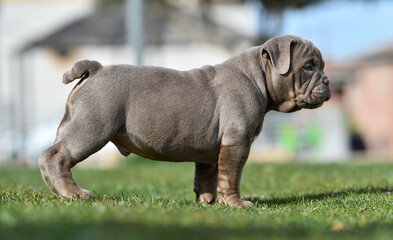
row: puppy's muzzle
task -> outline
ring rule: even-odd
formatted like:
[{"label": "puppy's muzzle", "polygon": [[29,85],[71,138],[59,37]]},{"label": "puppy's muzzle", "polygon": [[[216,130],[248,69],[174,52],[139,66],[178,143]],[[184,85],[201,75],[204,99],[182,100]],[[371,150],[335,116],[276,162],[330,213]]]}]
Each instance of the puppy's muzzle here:
[{"label": "puppy's muzzle", "polygon": [[316,85],[313,89],[311,93],[314,96],[318,98],[323,99],[324,97],[324,101],[328,101],[329,100],[331,96],[329,84],[329,79],[326,77],[328,76],[322,76],[319,84]]}]

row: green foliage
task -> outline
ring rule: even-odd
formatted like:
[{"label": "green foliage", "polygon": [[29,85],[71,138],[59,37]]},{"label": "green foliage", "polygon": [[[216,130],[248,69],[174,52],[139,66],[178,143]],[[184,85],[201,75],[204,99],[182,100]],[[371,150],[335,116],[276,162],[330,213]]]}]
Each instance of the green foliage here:
[{"label": "green foliage", "polygon": [[77,182],[83,187],[93,191],[94,197],[90,199],[64,199],[51,193],[42,180],[38,169],[0,169],[0,239],[174,239],[178,238],[187,239],[259,239],[263,238],[274,239],[290,238],[311,239],[341,239],[345,238],[366,239],[389,239],[393,233],[393,202],[391,194],[393,183],[393,164],[346,164],[342,165],[294,164],[246,164],[242,182],[242,193],[245,198],[254,202],[256,208],[251,210],[235,209],[218,205],[208,206],[195,203],[192,189],[194,167],[192,163],[167,163],[133,159],[124,168],[108,170],[96,170],[74,169],[73,174]]}]

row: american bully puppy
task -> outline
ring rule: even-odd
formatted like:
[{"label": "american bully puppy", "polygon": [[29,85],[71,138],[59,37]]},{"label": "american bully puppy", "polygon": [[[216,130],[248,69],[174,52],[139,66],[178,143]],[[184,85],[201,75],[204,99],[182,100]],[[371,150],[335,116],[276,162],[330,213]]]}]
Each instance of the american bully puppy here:
[{"label": "american bully puppy", "polygon": [[317,108],[330,98],[329,82],[323,71],[324,65],[320,51],[309,41],[298,37],[288,35],[271,39],[260,46],[254,47],[219,64],[186,71],[180,71],[158,67],[122,65],[103,66],[95,61],[84,60],[76,63],[71,70],[64,74],[62,81],[66,84],[81,78],[69,95],[66,105],[66,111],[58,129],[55,143],[40,156],[39,164],[43,178],[48,186],[56,193],[67,198],[92,196],[90,192],[81,188],[74,182],[70,169],[100,149],[109,142],[113,142],[124,157],[132,153],[151,159],[176,162],[187,161],[195,162],[194,189],[197,201],[203,203],[217,203],[217,192],[220,193],[220,203],[235,207],[247,208],[254,206],[251,202],[242,200],[239,187],[243,167],[247,160],[252,142],[261,131],[264,117],[268,111],[292,112],[305,108]]}]

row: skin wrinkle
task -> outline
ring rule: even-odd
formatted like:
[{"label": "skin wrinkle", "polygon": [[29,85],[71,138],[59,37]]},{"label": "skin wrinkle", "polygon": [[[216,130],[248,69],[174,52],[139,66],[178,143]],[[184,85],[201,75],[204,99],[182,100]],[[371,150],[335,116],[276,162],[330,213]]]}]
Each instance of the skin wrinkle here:
[{"label": "skin wrinkle", "polygon": [[321,80],[322,77],[321,74],[318,73],[314,75],[315,81],[313,83],[312,87],[309,87],[307,91],[307,93],[309,97],[310,98],[309,103],[312,103],[316,101],[313,98],[312,92],[315,88],[320,80]]},{"label": "skin wrinkle", "polygon": [[296,80],[295,82],[294,72],[293,74],[292,72],[288,74],[288,78],[291,83],[292,83],[292,87],[290,91],[289,91],[291,99],[292,98],[296,97],[295,96],[295,88]]},{"label": "skin wrinkle", "polygon": [[97,62],[86,60],[77,62],[72,69],[64,74],[62,82],[67,83],[83,76],[89,76],[72,90],[66,104],[66,111],[58,129],[55,144],[44,152],[39,159],[39,164],[44,181],[55,193],[68,198],[92,196],[90,192],[79,187],[72,178],[71,168],[78,163],[99,150],[111,140],[123,155],[134,153],[150,159],[175,162],[188,161],[195,162],[194,190],[196,194],[196,201],[209,204],[220,202],[229,206],[246,208],[253,207],[252,203],[241,199],[240,184],[243,168],[247,160],[252,142],[261,131],[265,114],[269,111],[293,112],[303,107],[312,108],[321,105],[331,95],[321,66],[314,66],[315,73],[311,75],[304,72],[303,65],[318,54],[319,65],[324,65],[319,53],[309,41],[298,37],[288,35],[271,39],[262,45],[254,47],[219,64],[186,71],[179,71],[160,67],[121,65],[103,66]]},{"label": "skin wrinkle", "polygon": [[276,109],[275,105],[278,105],[273,101],[276,99],[274,91],[274,89],[271,85],[271,81],[267,81],[266,79],[272,78],[271,77],[271,75],[269,74],[271,71],[271,65],[268,64],[268,61],[263,61],[261,60],[263,67],[264,65],[265,75],[264,73],[265,78],[265,84],[267,91],[266,90],[267,102],[271,104],[267,104],[268,107],[267,110],[268,111]]},{"label": "skin wrinkle", "polygon": [[[304,82],[301,86],[299,90],[298,94],[300,94],[304,95],[306,92],[308,87],[309,87],[311,80],[310,78],[309,80]],[[302,73],[303,76],[307,74],[306,73]],[[307,77],[303,77],[306,78],[307,80]]]}]

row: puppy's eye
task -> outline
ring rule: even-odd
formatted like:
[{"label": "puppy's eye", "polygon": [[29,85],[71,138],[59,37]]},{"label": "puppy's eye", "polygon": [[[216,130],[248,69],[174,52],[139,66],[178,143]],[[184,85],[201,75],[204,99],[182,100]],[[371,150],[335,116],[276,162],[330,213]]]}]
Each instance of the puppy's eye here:
[{"label": "puppy's eye", "polygon": [[314,71],[313,70],[313,65],[311,64],[305,64],[307,65],[303,66],[303,70],[307,71],[308,72]]}]

